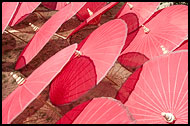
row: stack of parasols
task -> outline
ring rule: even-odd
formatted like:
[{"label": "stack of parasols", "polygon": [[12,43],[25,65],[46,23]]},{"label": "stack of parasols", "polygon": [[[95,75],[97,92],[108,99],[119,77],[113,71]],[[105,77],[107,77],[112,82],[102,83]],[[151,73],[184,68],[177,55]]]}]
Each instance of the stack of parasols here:
[{"label": "stack of parasols", "polygon": [[[115,18],[101,25],[101,16],[120,2],[20,2],[2,2],[2,34],[5,32],[11,34],[6,28],[14,26],[20,23],[40,5],[58,11],[40,27],[35,26],[32,22],[29,24],[36,33],[34,35],[20,54],[15,65],[15,71],[23,68],[37,55],[48,42],[53,35],[60,37],[64,40],[66,40],[81,29],[88,25],[98,25],[98,27],[83,40],[78,44],[76,43],[68,46],[55,54],[34,71],[29,77],[25,78],[20,77],[13,73],[11,75],[19,85],[15,90],[2,101],[2,124],[9,124],[21,114],[39,95],[48,85],[50,85],[49,98],[52,104],[56,106],[62,106],[77,100],[99,84],[104,78],[111,79],[107,75],[109,71],[117,61],[124,68],[133,72],[120,87],[115,98],[107,97],[100,97],[91,99],[80,104],[69,111],[58,120],[56,124],[149,124],[188,124],[188,24],[188,6],[184,5],[175,5],[158,10],[159,2],[126,2],[114,17]],[[77,27],[67,36],[62,36],[56,33],[61,26],[75,15],[82,23]]]}]

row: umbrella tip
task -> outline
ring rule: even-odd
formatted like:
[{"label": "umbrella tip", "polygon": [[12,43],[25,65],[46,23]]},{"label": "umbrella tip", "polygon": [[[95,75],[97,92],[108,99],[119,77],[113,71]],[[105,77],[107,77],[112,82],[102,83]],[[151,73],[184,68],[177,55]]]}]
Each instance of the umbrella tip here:
[{"label": "umbrella tip", "polygon": [[132,11],[133,5],[127,2],[128,7],[129,5],[130,11],[131,9]]},{"label": "umbrella tip", "polygon": [[143,25],[142,26],[146,35],[147,34],[150,32],[150,29],[149,29]]},{"label": "umbrella tip", "polygon": [[162,112],[161,114],[164,118],[167,123],[172,124],[174,123],[176,119],[174,115],[172,113],[168,113]]},{"label": "umbrella tip", "polygon": [[93,13],[88,7],[87,10],[90,16],[94,14]]},{"label": "umbrella tip", "polygon": [[20,86],[25,82],[25,78],[23,78],[19,76],[18,75],[13,73],[12,71],[10,74],[10,76],[11,76],[15,79],[16,83]]}]

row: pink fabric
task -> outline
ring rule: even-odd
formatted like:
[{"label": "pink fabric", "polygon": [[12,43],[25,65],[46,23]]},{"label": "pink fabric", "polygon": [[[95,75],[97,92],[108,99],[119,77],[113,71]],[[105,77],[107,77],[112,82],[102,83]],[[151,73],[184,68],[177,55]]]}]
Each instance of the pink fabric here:
[{"label": "pink fabric", "polygon": [[[76,119],[71,123],[74,124],[126,124],[135,123],[135,121],[130,114],[126,107],[124,107],[122,103],[112,98],[100,97],[102,98],[95,98],[86,105],[85,104],[87,103],[83,103],[81,106],[85,105],[86,106],[81,112],[81,109],[79,109],[80,113]],[[56,123],[60,124],[64,124],[66,122],[63,120],[65,117],[64,115],[63,118]],[[70,111],[74,112],[75,108],[74,109]],[[69,117],[73,116],[71,115],[71,113]],[[65,115],[68,116],[68,114]]]},{"label": "pink fabric", "polygon": [[27,78],[26,77],[26,81],[9,95],[8,96],[2,103],[2,123],[5,124],[10,123],[33,101],[48,85],[53,79],[61,70],[64,66],[69,60],[70,58],[74,53],[76,48],[77,48],[77,44],[74,44],[60,51],[53,56],[44,63],[38,68]]},{"label": "pink fabric", "polygon": [[[96,12],[106,5],[106,2],[87,2],[76,15],[79,20],[84,21],[88,18],[90,17],[90,15],[87,9],[87,8],[94,13]],[[98,24],[100,21],[101,15],[97,17],[92,21],[89,23],[93,24]]]},{"label": "pink fabric", "polygon": [[188,50],[179,51],[173,52],[150,60],[144,64],[139,79],[136,84],[134,91],[131,94],[128,100],[125,104],[129,109],[129,110],[136,120],[137,123],[144,124],[167,124],[164,118],[161,114],[163,112],[168,113],[172,113],[176,119],[175,124],[179,124],[188,123]]},{"label": "pink fabric", "polygon": [[122,49],[126,39],[127,35],[127,26],[125,22],[123,20],[119,19],[114,19],[116,20],[112,20],[104,24],[91,33],[85,41],[79,51],[81,51],[82,55],[87,56],[94,62],[95,67],[97,75],[97,84],[99,83],[113,65],[117,59],[120,54],[121,50]]},{"label": "pink fabric", "polygon": [[182,41],[187,37],[188,31],[188,6],[184,5],[176,5],[165,8],[156,15],[155,14],[153,18],[144,24],[150,31],[147,35],[144,31],[143,27],[140,27],[140,28],[136,36],[126,49],[121,53],[121,55],[129,52],[138,52],[144,54],[148,59],[153,58],[157,56],[162,55],[168,52],[177,47],[180,43]]},{"label": "pink fabric", "polygon": [[87,25],[92,21],[92,23],[94,19],[103,14],[109,10],[114,6],[120,2],[112,2],[102,8],[96,12],[91,16],[88,18],[75,29],[66,37],[68,38],[72,35],[77,32],[81,29]]},{"label": "pink fabric", "polygon": [[9,24],[11,26],[13,26],[17,24],[23,20],[31,13],[39,6],[41,2],[20,2],[19,4],[19,8],[18,6],[16,13],[15,11],[14,15]]},{"label": "pink fabric", "polygon": [[174,51],[181,50],[188,50],[188,40],[185,40],[181,45],[174,50]]},{"label": "pink fabric", "polygon": [[47,8],[54,10],[60,10],[66,6],[69,5],[65,2],[42,2],[42,5],[46,7]]},{"label": "pink fabric", "polygon": [[19,3],[20,2],[3,2],[2,5],[2,34],[6,28],[11,20],[16,10]]},{"label": "pink fabric", "polygon": [[[125,3],[116,15],[115,18],[119,18],[124,15],[128,13],[132,13],[136,14],[139,20],[139,26],[143,24],[156,10],[157,8],[160,4],[160,2],[129,2]],[[131,4],[133,7],[131,10],[128,4]]]},{"label": "pink fabric", "polygon": [[40,28],[27,45],[22,52],[19,57],[16,63],[16,65],[15,69],[17,70],[23,67],[31,61],[45,45],[50,39],[53,35],[59,28],[62,24],[68,20],[74,15],[76,14],[78,10],[80,10],[81,7],[84,6],[85,2],[75,2],[71,3],[67,6],[62,9],[55,14]]},{"label": "pink fabric", "polygon": [[55,105],[61,105],[72,102],[73,101],[77,99],[88,91],[96,85],[96,80],[97,76],[96,74],[95,67],[92,60],[90,58],[83,56],[79,56],[81,57],[76,57],[69,62],[62,70],[54,79],[51,84],[49,93],[50,101]]}]

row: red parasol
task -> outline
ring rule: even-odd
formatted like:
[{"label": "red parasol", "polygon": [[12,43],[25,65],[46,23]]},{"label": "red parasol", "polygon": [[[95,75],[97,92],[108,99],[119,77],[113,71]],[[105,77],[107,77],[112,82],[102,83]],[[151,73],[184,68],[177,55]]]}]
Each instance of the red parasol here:
[{"label": "red parasol", "polygon": [[181,45],[174,50],[174,51],[181,50],[188,50],[188,40],[184,40],[186,41],[183,41]]},{"label": "red parasol", "polygon": [[144,55],[148,58],[150,59],[160,55],[166,54],[167,53],[179,45],[181,41],[185,39],[187,37],[188,31],[188,7],[185,5],[175,5],[163,9],[157,12],[142,26],[140,27],[138,32],[134,39],[133,40],[129,45],[121,54],[122,55],[131,52],[136,52],[140,53]]},{"label": "red parasol", "polygon": [[9,24],[11,26],[13,26],[17,24],[23,20],[31,13],[39,6],[41,2],[20,2],[15,13],[14,14],[14,15]]},{"label": "red parasol", "polygon": [[69,60],[70,58],[74,53],[77,47],[77,44],[74,44],[60,51],[53,56],[44,63],[38,68],[26,79],[22,85],[21,85],[9,95],[8,96],[2,103],[2,122],[3,124],[10,123],[33,101],[43,90],[43,89],[47,87],[48,85],[53,79],[61,70],[64,66]]},{"label": "red parasol", "polygon": [[188,50],[182,50],[166,54],[148,61],[143,66],[141,73],[134,90],[131,94],[128,100],[125,104],[129,109],[129,110],[136,120],[137,123],[148,124],[146,123],[153,124],[167,124],[167,123],[171,124],[175,123],[176,124],[188,123]]},{"label": "red parasol", "polygon": [[[79,20],[84,21],[96,12],[106,5],[106,2],[87,2],[76,15]],[[98,24],[100,21],[101,15],[97,17],[92,21],[91,20],[90,24]]]},{"label": "red parasol", "polygon": [[71,2],[42,2],[42,5],[46,7],[47,8],[54,10],[60,10],[69,4]]},{"label": "red parasol", "polygon": [[51,84],[49,93],[50,101],[55,105],[62,105],[66,103],[69,103],[77,99],[85,93],[90,89],[96,85],[96,80],[97,76],[96,74],[95,67],[92,60],[89,58],[85,56],[79,56],[81,57],[77,57],[71,60],[54,79]]},{"label": "red parasol", "polygon": [[16,10],[19,3],[20,2],[3,2],[2,5],[2,34],[11,20]]},{"label": "red parasol", "polygon": [[[97,84],[102,80],[109,70],[113,65],[117,59],[120,54],[121,50],[122,49],[127,36],[127,26],[125,22],[123,20],[119,19],[114,19],[116,20],[112,20],[104,24],[91,33],[86,39],[79,44],[80,49],[78,49],[78,50],[80,54],[78,55],[82,55],[90,57],[94,63],[97,75]],[[81,45],[82,43],[82,47]]]},{"label": "red parasol", "polygon": [[[135,121],[130,114],[130,113],[126,107],[120,102],[112,98],[108,97],[109,98],[103,97],[99,98],[95,98],[90,101],[88,101],[76,107],[64,115],[57,123],[58,124],[70,123],[75,124],[126,124],[135,123]],[[69,121],[65,121],[65,119],[72,119]],[[77,112],[77,116],[76,118],[75,112]],[[79,110],[80,112],[80,113],[78,112]]]},{"label": "red parasol", "polygon": [[[160,2],[126,2],[119,11],[116,15],[115,18],[120,18],[124,15],[128,13],[133,13],[137,15],[139,22],[139,26],[140,26],[155,12],[160,4]],[[124,21],[126,19],[125,17]]]},{"label": "red parasol", "polygon": [[71,18],[72,16],[76,14],[78,10],[80,10],[81,7],[84,6],[85,2],[75,2],[71,3],[67,6],[62,9],[55,14],[43,25],[33,37],[24,49],[20,55],[17,61],[15,69],[17,70],[23,67],[31,61],[45,45],[53,35],[59,28],[62,24]]},{"label": "red parasol", "polygon": [[76,28],[66,37],[68,38],[75,33],[87,25],[92,21],[92,23],[94,19],[103,14],[113,7],[114,6],[120,2],[112,2],[110,3],[99,10],[92,15],[88,18]]}]

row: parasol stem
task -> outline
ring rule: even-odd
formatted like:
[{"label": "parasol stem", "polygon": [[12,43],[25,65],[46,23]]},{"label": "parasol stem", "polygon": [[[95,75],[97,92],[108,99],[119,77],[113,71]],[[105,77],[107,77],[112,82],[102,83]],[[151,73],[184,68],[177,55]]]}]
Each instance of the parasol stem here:
[{"label": "parasol stem", "polygon": [[11,72],[10,75],[11,76],[15,79],[16,83],[20,86],[26,81],[25,78],[23,78],[17,75],[18,74],[13,74],[13,72]]},{"label": "parasol stem", "polygon": [[[34,31],[40,30],[38,29],[40,28],[31,23],[28,24],[33,28]],[[54,35],[61,38],[65,40],[67,38],[56,33],[54,33]]]},{"label": "parasol stem", "polygon": [[26,43],[28,43],[28,42],[15,35],[7,30],[5,30],[5,34],[6,32],[12,35],[17,38]]},{"label": "parasol stem", "polygon": [[133,7],[133,5],[127,2],[128,7],[129,5],[130,11]]},{"label": "parasol stem", "polygon": [[117,86],[120,86],[112,80],[107,76],[104,77],[106,78]]},{"label": "parasol stem", "polygon": [[90,16],[94,14],[93,13],[88,7],[87,10]]},{"label": "parasol stem", "polygon": [[164,118],[167,123],[174,123],[176,119],[175,120],[175,116],[171,113],[167,113],[163,112],[161,114]]},{"label": "parasol stem", "polygon": [[62,117],[62,115],[58,112],[56,112],[58,111],[54,108],[48,103],[38,97],[37,99],[41,102],[42,102],[46,105],[52,110],[60,117]]},{"label": "parasol stem", "polygon": [[150,29],[149,29],[143,25],[142,26],[143,28],[145,33],[148,34],[150,31]]}]

